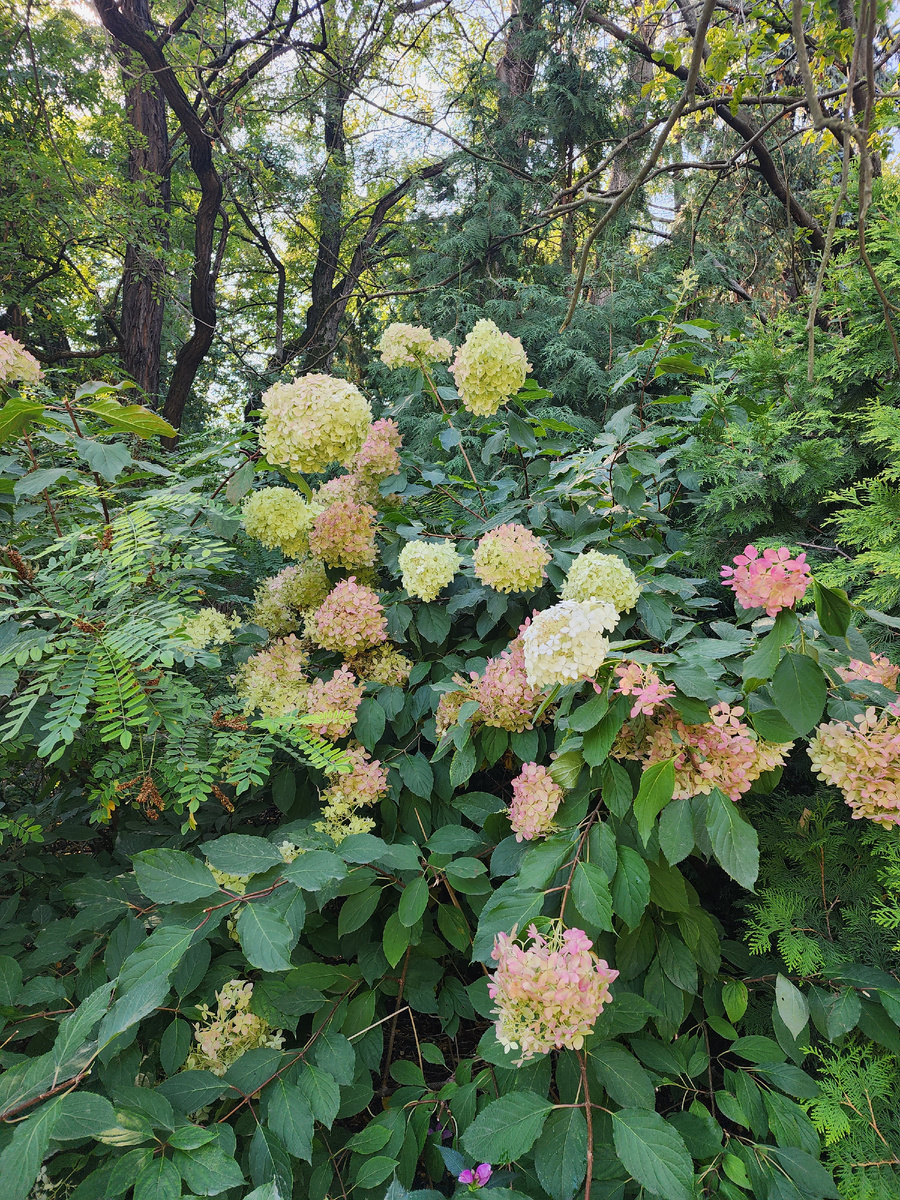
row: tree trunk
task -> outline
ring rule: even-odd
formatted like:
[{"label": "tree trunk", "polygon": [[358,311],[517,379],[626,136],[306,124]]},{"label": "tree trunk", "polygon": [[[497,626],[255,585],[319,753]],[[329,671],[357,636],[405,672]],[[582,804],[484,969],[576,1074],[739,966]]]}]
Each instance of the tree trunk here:
[{"label": "tree trunk", "polygon": [[[134,134],[131,140],[128,169],[130,181],[138,185],[141,202],[154,213],[150,222],[150,235],[164,248],[167,243],[167,214],[170,202],[170,171],[165,99],[157,83],[138,54],[123,47],[119,56],[123,67],[126,113]],[[159,403],[164,296],[163,289],[164,263],[147,244],[130,243],[126,249],[122,294],[121,324],[123,365],[155,408]],[[151,29],[149,0],[122,0],[122,14],[145,32]]]}]

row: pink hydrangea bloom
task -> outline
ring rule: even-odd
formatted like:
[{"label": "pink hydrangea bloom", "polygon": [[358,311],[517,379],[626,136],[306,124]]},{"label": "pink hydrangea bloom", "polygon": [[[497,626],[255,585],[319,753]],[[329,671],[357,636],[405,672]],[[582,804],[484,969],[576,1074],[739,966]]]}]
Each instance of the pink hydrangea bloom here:
[{"label": "pink hydrangea bloom", "polygon": [[900,704],[892,704],[879,716],[875,708],[870,707],[851,722],[832,722],[819,726],[808,748],[814,771],[818,776],[842,791],[855,819],[868,819],[887,829],[900,824]]},{"label": "pink hydrangea bloom", "polygon": [[37,383],[43,378],[43,373],[37,360],[19,341],[7,333],[0,331],[0,384],[14,382]]},{"label": "pink hydrangea bloom", "polygon": [[319,486],[316,490],[314,500],[319,503],[328,506],[340,502],[350,501],[356,503],[360,503],[359,482],[354,474],[345,474],[334,478]]},{"label": "pink hydrangea bloom", "polygon": [[619,685],[614,689],[616,693],[633,697],[633,702],[629,717],[634,718],[640,714],[651,715],[657,707],[672,697],[676,690],[673,685],[663,684],[657,674],[651,667],[631,661],[619,663],[613,670],[619,679]]},{"label": "pink hydrangea bloom", "polygon": [[319,645],[347,656],[357,654],[387,640],[386,618],[377,593],[367,587],[357,583],[354,576],[337,584],[313,615],[310,632]]},{"label": "pink hydrangea bloom", "polygon": [[388,787],[388,773],[378,760],[372,760],[360,745],[348,748],[347,754],[351,764],[351,772],[338,775],[331,786],[320,794],[324,804],[321,821],[315,823],[316,829],[329,835],[337,845],[348,836],[369,831],[374,827],[374,821],[359,814],[359,809],[374,806],[386,792]]},{"label": "pink hydrangea bloom", "polygon": [[399,451],[402,441],[397,423],[389,419],[380,419],[373,423],[362,447],[356,456],[352,465],[352,470],[364,480],[377,482],[398,472],[400,465]]},{"label": "pink hydrangea bloom", "polygon": [[350,500],[343,500],[332,504],[316,517],[309,534],[310,552],[329,565],[350,570],[370,566],[375,562],[376,554],[374,535],[375,510],[369,504],[360,504]]},{"label": "pink hydrangea bloom", "polygon": [[509,812],[511,826],[517,842],[545,837],[554,830],[553,819],[563,798],[563,792],[545,767],[532,762],[523,764],[520,774],[512,781],[513,794]]},{"label": "pink hydrangea bloom", "polygon": [[604,1006],[611,999],[609,986],[619,975],[592,952],[593,943],[581,929],[565,929],[558,923],[548,939],[539,934],[533,923],[527,931],[532,944],[526,947],[517,944],[514,934],[499,933],[495,940],[492,956],[498,965],[488,984],[489,995],[495,1002],[497,1040],[508,1050],[521,1049],[520,1062],[553,1049],[580,1049]]},{"label": "pink hydrangea bloom", "polygon": [[851,659],[848,667],[838,667],[837,672],[845,682],[852,682],[856,680],[866,680],[874,682],[894,691],[898,690],[897,684],[900,673],[900,667],[893,664],[886,657],[873,655],[870,664],[857,659]]},{"label": "pink hydrangea bloom", "polygon": [[311,727],[321,736],[333,740],[346,736],[349,732],[363,694],[363,686],[357,682],[355,675],[345,667],[335,670],[330,680],[316,679],[310,687],[306,697],[306,713],[310,716],[338,711],[349,713],[348,717],[344,720],[326,722]]},{"label": "pink hydrangea bloom", "polygon": [[525,667],[524,650],[521,638],[517,637],[499,656],[489,660],[482,677],[472,674],[474,685],[471,697],[479,702],[481,718],[486,725],[505,729],[511,732],[521,732],[532,727],[534,716],[543,698],[541,692],[528,684]]},{"label": "pink hydrangea bloom", "polygon": [[716,787],[735,802],[763,772],[775,769],[782,764],[793,743],[775,744],[756,739],[751,729],[739,719],[744,713],[743,708],[719,704],[710,709],[710,723],[688,725],[668,706],[659,716],[648,721],[640,735],[633,729],[613,747],[613,756],[638,759],[645,767],[674,757],[675,777],[674,799],[710,793]]},{"label": "pink hydrangea bloom", "polygon": [[540,587],[545,573],[544,568],[551,556],[541,541],[528,529],[520,524],[510,522],[489,531],[480,539],[473,556],[475,574],[481,582],[498,591],[506,593],[532,591]]},{"label": "pink hydrangea bloom", "polygon": [[803,552],[793,560],[787,547],[765,549],[760,557],[757,548],[749,544],[743,554],[734,557],[735,567],[722,566],[721,575],[734,591],[741,606],[748,609],[762,607],[771,618],[784,608],[793,607],[804,595],[812,577]]}]

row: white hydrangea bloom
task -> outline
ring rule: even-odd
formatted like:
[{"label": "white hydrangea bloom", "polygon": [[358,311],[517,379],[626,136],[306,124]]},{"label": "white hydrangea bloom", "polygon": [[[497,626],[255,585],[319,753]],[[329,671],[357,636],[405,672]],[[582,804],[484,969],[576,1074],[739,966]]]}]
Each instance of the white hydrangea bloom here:
[{"label": "white hydrangea bloom", "polygon": [[279,548],[286,557],[303,558],[309,550],[308,534],[315,518],[324,511],[324,505],[314,502],[307,502],[299,492],[285,487],[270,487],[253,493],[245,500],[242,510],[242,521],[245,532],[268,548]]},{"label": "white hydrangea bloom", "polygon": [[435,544],[422,541],[411,541],[405,545],[399,556],[399,563],[402,573],[402,585],[409,595],[428,601],[434,600],[442,589],[451,581],[459,568],[461,560],[452,543]]},{"label": "white hydrangea bloom", "polygon": [[452,346],[446,338],[435,339],[429,328],[401,323],[392,323],[384,331],[378,345],[383,363],[390,368],[405,366],[416,366],[424,362],[446,361],[452,353]]},{"label": "white hydrangea bloom", "polygon": [[346,380],[323,374],[309,374],[295,379],[289,383],[276,383],[265,392],[262,398],[263,425],[260,434],[260,445],[269,463],[298,472],[320,472],[336,462],[346,466],[362,447],[372,421],[371,405],[356,386]]},{"label": "white hydrangea bloom", "polygon": [[38,362],[17,339],[0,330],[0,384],[15,382],[38,383],[43,377],[43,373]]},{"label": "white hydrangea bloom", "polygon": [[527,682],[532,686],[542,688],[556,684],[564,685],[593,677],[605,659],[609,649],[609,640],[602,634],[613,629],[618,622],[618,612],[605,601],[585,601],[565,600],[537,614],[521,635],[523,647]]},{"label": "white hydrangea bloom", "polygon": [[636,577],[629,567],[617,556],[592,550],[579,554],[572,563],[561,593],[561,599],[583,601],[594,599],[605,601],[610,604],[620,613],[632,610],[640,597],[641,588]]},{"label": "white hydrangea bloom", "polygon": [[497,412],[500,406],[520,389],[531,368],[520,340],[507,333],[503,333],[492,320],[480,319],[457,352],[450,370],[453,375],[464,407],[474,415],[489,416]]}]

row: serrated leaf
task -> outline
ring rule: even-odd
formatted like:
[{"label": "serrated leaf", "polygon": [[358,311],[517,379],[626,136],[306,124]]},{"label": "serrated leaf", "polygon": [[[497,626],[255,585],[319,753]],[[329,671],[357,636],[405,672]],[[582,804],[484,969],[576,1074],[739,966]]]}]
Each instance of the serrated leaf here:
[{"label": "serrated leaf", "polygon": [[783,975],[779,973],[776,978],[775,989],[776,1004],[779,1015],[792,1036],[796,1040],[807,1025],[809,1014],[809,1004],[807,999],[794,984]]},{"label": "serrated leaf", "polygon": [[290,864],[284,867],[284,877],[291,883],[307,891],[314,892],[324,887],[330,882],[342,880],[346,877],[347,871],[343,860],[331,851],[311,850],[302,854]]},{"label": "serrated leaf", "polygon": [[293,965],[290,960],[290,953],[296,938],[285,918],[272,906],[257,902],[243,904],[236,923],[236,930],[242,950],[250,964],[261,970],[274,972],[290,970]]},{"label": "serrated leaf", "polygon": [[713,789],[708,798],[706,827],[716,860],[730,876],[743,886],[753,891],[759,871],[758,837],[755,829],[742,818],[736,804],[730,800],[718,789]]},{"label": "serrated leaf", "polygon": [[420,876],[405,887],[401,895],[397,914],[401,923],[408,928],[413,926],[422,916],[428,904],[429,890],[425,878]]},{"label": "serrated leaf", "polygon": [[749,994],[747,987],[741,980],[730,980],[722,987],[722,1002],[729,1019],[733,1023],[739,1021],[743,1016],[748,1006]]},{"label": "serrated leaf", "polygon": [[821,718],[827,696],[827,684],[821,668],[807,655],[788,652],[781,661],[772,679],[770,690],[777,709],[797,734],[803,736],[810,732]]},{"label": "serrated leaf", "polygon": [[292,1156],[307,1161],[311,1161],[314,1124],[313,1115],[305,1094],[295,1085],[278,1078],[265,1089],[267,1122]]},{"label": "serrated leaf", "polygon": [[674,757],[654,764],[646,768],[642,774],[638,793],[634,801],[634,809],[640,836],[646,846],[658,815],[672,799],[675,785]]},{"label": "serrated leaf", "polygon": [[813,578],[813,591],[817,617],[824,632],[833,637],[845,637],[852,618],[852,607],[844,590],[828,588]]},{"label": "serrated leaf", "polygon": [[90,412],[104,421],[117,431],[130,433],[142,438],[157,436],[177,437],[177,431],[163,418],[140,405],[122,405],[112,398],[96,400],[89,404],[79,404],[78,407]]},{"label": "serrated leaf", "polygon": [[540,1135],[546,1120],[553,1107],[545,1098],[529,1091],[514,1091],[488,1104],[468,1127],[462,1137],[463,1148],[476,1162],[511,1163],[527,1153]]},{"label": "serrated leaf", "polygon": [[574,901],[579,911],[585,919],[598,930],[612,932],[612,901],[607,874],[593,863],[578,862],[574,871],[572,892]]},{"label": "serrated leaf", "polygon": [[212,842],[205,843],[202,847],[202,852],[212,866],[219,870],[230,874],[247,875],[261,873],[274,866],[283,866],[282,856],[275,846],[264,838],[240,834],[228,834]]},{"label": "serrated leaf", "polygon": [[160,848],[144,851],[134,855],[132,860],[138,885],[148,898],[158,903],[185,903],[217,893],[219,886],[208,867],[193,855],[180,851]]},{"label": "serrated leaf", "polygon": [[618,849],[618,867],[611,884],[611,894],[615,913],[624,920],[630,929],[636,928],[649,902],[650,894],[650,880],[648,866],[644,859],[631,847],[620,845]]},{"label": "serrated leaf", "polygon": [[655,1105],[655,1091],[652,1081],[644,1068],[632,1054],[618,1043],[610,1041],[599,1044],[590,1051],[589,1064],[599,1083],[615,1102],[625,1108],[653,1109]]},{"label": "serrated leaf", "polygon": [[570,1200],[584,1181],[586,1172],[587,1126],[583,1112],[578,1108],[556,1110],[548,1117],[534,1150],[535,1170],[542,1187],[553,1200]]},{"label": "serrated leaf", "polygon": [[670,1200],[692,1200],[694,1176],[692,1160],[679,1133],[656,1112],[634,1109],[622,1109],[611,1114],[615,1148],[620,1161],[633,1178],[651,1193]]}]

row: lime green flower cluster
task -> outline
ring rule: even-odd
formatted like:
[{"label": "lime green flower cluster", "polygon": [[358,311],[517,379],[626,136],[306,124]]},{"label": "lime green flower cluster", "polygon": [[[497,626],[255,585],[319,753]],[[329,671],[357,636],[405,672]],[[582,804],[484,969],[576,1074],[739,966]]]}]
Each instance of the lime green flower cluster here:
[{"label": "lime green flower cluster", "polygon": [[287,567],[274,577],[264,581],[254,595],[254,606],[250,614],[251,622],[262,627],[275,637],[289,633],[297,629],[301,614],[318,606],[329,592],[331,586],[321,562],[312,558],[306,558],[299,565]]},{"label": "lime green flower cluster", "polygon": [[532,369],[520,340],[500,330],[492,320],[480,319],[457,352],[450,371],[453,375],[464,407],[476,416],[491,416],[522,387],[526,374]]},{"label": "lime green flower cluster", "polygon": [[242,505],[242,521],[245,532],[270,549],[279,549],[287,557],[300,559],[309,551],[309,532],[316,517],[324,510],[324,506],[313,502],[307,502],[301,494],[290,488],[277,486],[263,489],[251,494]]},{"label": "lime green flower cluster", "polygon": [[398,561],[402,574],[402,585],[409,595],[427,601],[433,601],[442,589],[451,581],[459,568],[461,560],[452,543],[446,542],[438,544],[417,540],[407,543],[400,553]]},{"label": "lime green flower cluster", "polygon": [[260,433],[260,445],[269,463],[297,472],[320,472],[336,462],[346,466],[363,446],[372,421],[371,406],[359,389],[349,381],[325,374],[310,374],[299,377],[288,383],[276,383],[265,392],[262,398],[263,426]]},{"label": "lime green flower cluster", "polygon": [[241,622],[236,615],[228,616],[211,607],[202,607],[192,616],[184,620],[181,631],[194,649],[201,649],[210,644],[223,645],[231,641],[233,632]]},{"label": "lime green flower cluster", "polygon": [[618,556],[591,550],[581,553],[574,560],[569,570],[561,594],[561,599],[580,601],[601,600],[610,604],[620,613],[632,610],[639,599],[641,588],[634,573]]}]

